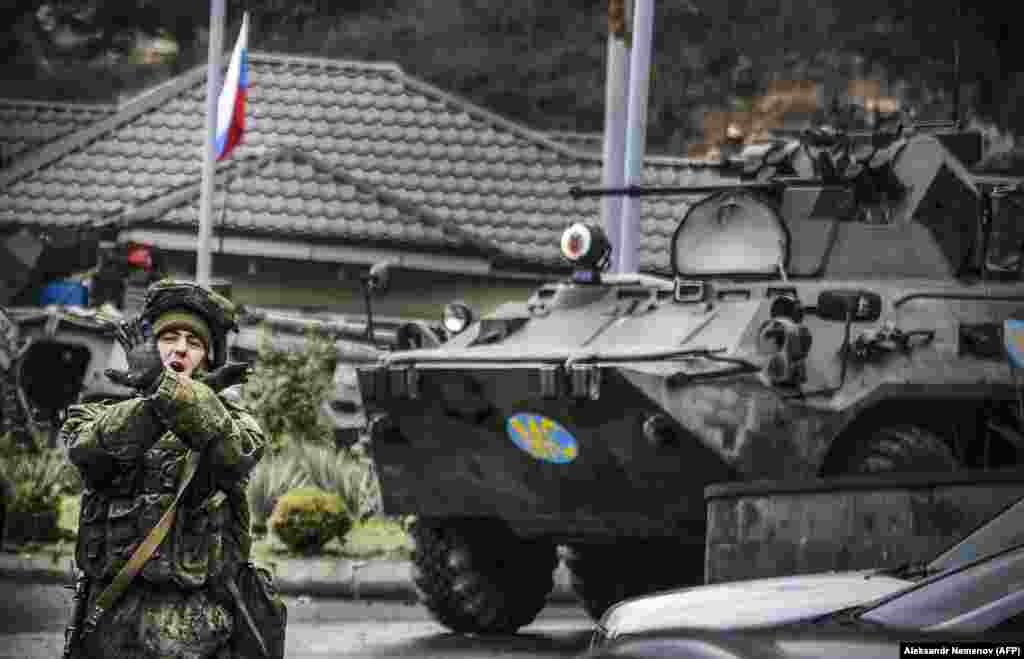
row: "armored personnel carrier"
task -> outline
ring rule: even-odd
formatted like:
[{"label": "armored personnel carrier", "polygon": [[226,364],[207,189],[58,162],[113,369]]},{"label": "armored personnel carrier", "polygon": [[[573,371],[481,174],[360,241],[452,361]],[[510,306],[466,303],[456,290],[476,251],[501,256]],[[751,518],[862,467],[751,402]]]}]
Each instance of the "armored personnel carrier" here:
[{"label": "armored personnel carrier", "polygon": [[664,249],[673,277],[607,274],[608,242],[597,225],[573,225],[562,237],[562,252],[576,269],[565,281],[543,285],[527,300],[502,306],[438,346],[385,353],[377,364],[359,368],[359,385],[370,416],[370,448],[380,478],[385,513],[416,516],[414,578],[422,600],[440,623],[461,632],[508,632],[530,623],[545,604],[560,546],[566,546],[575,587],[593,616],[625,596],[703,580],[705,523],[704,488],[713,483],[916,470],[960,470],[1017,464],[1023,444],[1015,370],[1003,342],[1022,338],[1004,331],[1004,322],[1024,308],[1024,284],[1019,280],[1021,240],[1012,208],[1013,181],[979,181],[934,133],[903,129],[885,135],[847,136],[824,131],[747,150],[735,185],[677,189],[574,190],[574,194],[682,195],[678,227]]}]

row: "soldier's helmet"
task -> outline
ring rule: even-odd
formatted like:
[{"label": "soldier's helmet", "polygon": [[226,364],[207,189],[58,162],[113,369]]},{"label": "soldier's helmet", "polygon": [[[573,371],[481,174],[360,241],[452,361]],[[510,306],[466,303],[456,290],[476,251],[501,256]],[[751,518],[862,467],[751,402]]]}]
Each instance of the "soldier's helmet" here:
[{"label": "soldier's helmet", "polygon": [[194,282],[172,279],[165,279],[154,283],[148,289],[140,316],[143,321],[152,325],[160,315],[167,311],[175,309],[185,309],[198,315],[206,321],[211,331],[211,344],[208,351],[207,360],[211,370],[221,367],[227,360],[227,340],[228,332],[238,330],[235,305],[225,297]]}]

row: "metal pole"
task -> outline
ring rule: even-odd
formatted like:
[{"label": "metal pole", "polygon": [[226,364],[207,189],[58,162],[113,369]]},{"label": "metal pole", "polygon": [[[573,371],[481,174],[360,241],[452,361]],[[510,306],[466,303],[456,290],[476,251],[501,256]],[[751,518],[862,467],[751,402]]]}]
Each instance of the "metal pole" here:
[{"label": "metal pole", "polygon": [[218,102],[221,85],[221,71],[225,10],[225,0],[211,0],[208,60],[206,135],[203,148],[204,157],[202,172],[197,248],[196,281],[203,286],[209,286],[211,278],[211,261],[210,246],[212,231],[212,207],[216,166],[215,144],[216,140]]},{"label": "metal pole", "polygon": [[[646,126],[653,26],[653,0],[636,0],[633,34],[633,45],[630,56],[629,90],[624,181],[625,186],[641,185],[646,131]],[[623,201],[620,234],[620,273],[630,274],[638,271],[640,197],[630,196]]]},{"label": "metal pole", "polygon": [[[956,125],[955,129],[959,131],[961,119],[960,111],[961,99],[961,81],[960,46],[959,31],[954,35],[953,44],[953,83],[952,116],[953,120]],[[962,0],[957,0],[955,10],[956,21],[957,25],[961,24],[963,15],[963,5]]]},{"label": "metal pole", "polygon": [[[607,48],[605,134],[603,148],[603,186],[611,188],[621,187],[623,178],[626,119],[626,90],[628,82],[628,46],[626,36],[631,0],[610,0],[608,11],[609,30]],[[621,253],[619,248],[622,201],[620,197],[608,196],[602,202],[602,221],[612,247],[612,272],[618,272]]]}]

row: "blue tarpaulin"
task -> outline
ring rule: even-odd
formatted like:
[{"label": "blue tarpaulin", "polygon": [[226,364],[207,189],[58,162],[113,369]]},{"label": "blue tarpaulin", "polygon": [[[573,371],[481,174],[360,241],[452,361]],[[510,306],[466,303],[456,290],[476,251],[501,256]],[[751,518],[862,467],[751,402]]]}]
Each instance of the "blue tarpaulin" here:
[{"label": "blue tarpaulin", "polygon": [[73,305],[86,306],[88,302],[88,289],[82,282],[72,279],[66,279],[49,282],[42,290],[40,296],[40,304],[45,306],[53,304],[60,305]]}]

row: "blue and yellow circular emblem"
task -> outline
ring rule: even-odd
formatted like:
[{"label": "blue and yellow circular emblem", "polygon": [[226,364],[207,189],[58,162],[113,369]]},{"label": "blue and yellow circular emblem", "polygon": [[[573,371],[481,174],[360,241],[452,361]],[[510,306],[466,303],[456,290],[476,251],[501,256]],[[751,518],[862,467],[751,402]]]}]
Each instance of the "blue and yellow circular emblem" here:
[{"label": "blue and yellow circular emblem", "polygon": [[1004,320],[1004,335],[1005,347],[1012,364],[1019,368],[1024,368],[1024,320],[1012,318]]},{"label": "blue and yellow circular emblem", "polygon": [[521,449],[535,458],[544,461],[559,464],[571,463],[578,455],[578,443],[572,434],[556,421],[541,415],[530,413],[519,413],[509,418],[507,425],[507,432],[514,443]]}]

